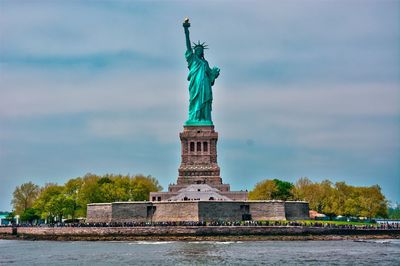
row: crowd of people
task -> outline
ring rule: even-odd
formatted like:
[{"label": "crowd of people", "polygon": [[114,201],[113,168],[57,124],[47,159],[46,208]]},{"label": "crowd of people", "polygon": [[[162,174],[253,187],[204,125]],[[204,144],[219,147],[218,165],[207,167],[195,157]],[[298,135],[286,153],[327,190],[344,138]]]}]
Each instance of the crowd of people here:
[{"label": "crowd of people", "polygon": [[59,222],[55,223],[29,224],[7,225],[2,226],[25,227],[146,227],[151,226],[155,227],[170,226],[268,226],[291,227],[312,227],[327,228],[350,229],[363,229],[367,230],[369,229],[380,230],[378,229],[387,230],[393,229],[396,230],[400,230],[400,223],[375,223],[367,224],[335,223],[319,221],[211,221],[207,222],[203,221],[176,221],[172,222],[121,222],[99,223],[73,222],[75,223],[61,223]]}]

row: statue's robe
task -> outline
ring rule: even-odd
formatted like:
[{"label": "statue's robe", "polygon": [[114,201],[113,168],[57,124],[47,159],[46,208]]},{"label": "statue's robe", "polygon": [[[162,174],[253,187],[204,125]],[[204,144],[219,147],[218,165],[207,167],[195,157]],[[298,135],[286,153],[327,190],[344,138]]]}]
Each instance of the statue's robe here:
[{"label": "statue's robe", "polygon": [[186,124],[195,123],[202,121],[212,125],[211,114],[211,106],[213,97],[211,88],[216,78],[217,73],[210,68],[208,62],[203,58],[201,58],[194,53],[192,49],[186,51],[185,56],[188,63],[189,73],[188,75],[190,100],[189,107],[189,119]]}]

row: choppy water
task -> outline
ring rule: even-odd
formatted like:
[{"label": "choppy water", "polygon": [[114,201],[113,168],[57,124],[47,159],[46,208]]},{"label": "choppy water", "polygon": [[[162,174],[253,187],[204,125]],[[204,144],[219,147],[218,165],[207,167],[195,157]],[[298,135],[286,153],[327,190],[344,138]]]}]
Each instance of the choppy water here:
[{"label": "choppy water", "polygon": [[0,265],[85,265],[217,265],[361,265],[400,265],[400,240],[374,240],[358,242],[349,240],[341,241],[280,241],[210,242],[184,242],[180,241],[166,242],[137,241],[133,242],[89,242],[83,241],[71,242],[0,240]]}]

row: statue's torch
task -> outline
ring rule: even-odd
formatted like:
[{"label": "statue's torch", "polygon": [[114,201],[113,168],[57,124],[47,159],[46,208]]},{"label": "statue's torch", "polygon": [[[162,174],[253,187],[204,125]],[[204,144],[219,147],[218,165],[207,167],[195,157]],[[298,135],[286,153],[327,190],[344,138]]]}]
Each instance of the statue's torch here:
[{"label": "statue's torch", "polygon": [[184,28],[189,28],[190,26],[189,18],[186,17],[184,20],[183,25]]}]

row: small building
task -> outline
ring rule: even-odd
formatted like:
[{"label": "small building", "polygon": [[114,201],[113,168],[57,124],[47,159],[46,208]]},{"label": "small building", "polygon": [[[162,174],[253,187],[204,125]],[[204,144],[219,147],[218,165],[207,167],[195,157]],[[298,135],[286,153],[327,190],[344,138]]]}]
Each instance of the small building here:
[{"label": "small building", "polygon": [[322,220],[328,217],[325,214],[319,213],[318,212],[314,210],[310,210],[309,213],[310,220],[311,219],[317,219]]},{"label": "small building", "polygon": [[7,213],[3,214],[0,214],[0,226],[3,225],[9,225],[10,223],[10,222],[7,218],[9,214]]}]

